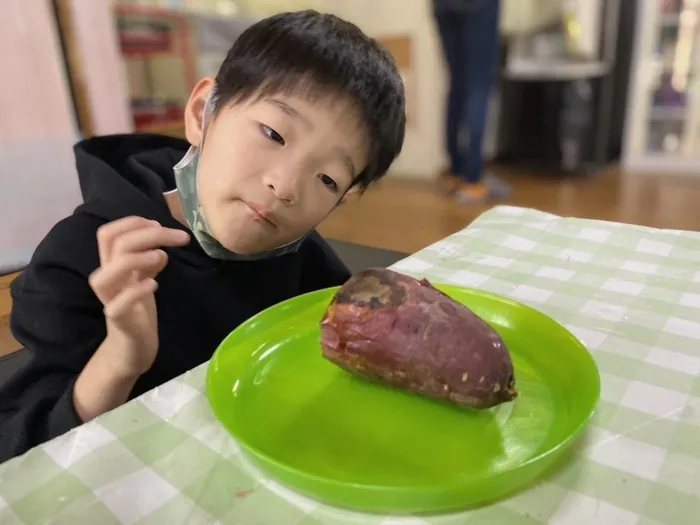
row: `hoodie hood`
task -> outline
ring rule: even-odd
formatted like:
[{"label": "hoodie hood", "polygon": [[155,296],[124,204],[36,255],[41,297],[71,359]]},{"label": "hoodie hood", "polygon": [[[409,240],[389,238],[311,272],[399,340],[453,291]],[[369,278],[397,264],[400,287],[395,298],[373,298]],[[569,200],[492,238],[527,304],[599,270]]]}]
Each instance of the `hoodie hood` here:
[{"label": "hoodie hood", "polygon": [[150,134],[128,134],[91,138],[77,143],[74,148],[79,181],[83,199],[81,211],[109,221],[132,215],[136,215],[160,221],[164,226],[183,227],[169,213],[163,193],[176,189],[173,168],[187,152],[189,145],[185,140]]},{"label": "hoodie hood", "polygon": [[[176,188],[173,168],[187,152],[190,145],[186,140],[151,134],[126,134],[96,137],[79,142],[74,147],[76,163],[83,204],[75,211],[95,216],[107,223],[128,216],[138,216],[158,221],[165,227],[184,230],[191,234],[190,230],[172,216],[163,194]],[[169,250],[170,255],[186,260],[193,265],[212,268],[221,265],[217,261],[209,257],[194,238],[185,247]]]}]

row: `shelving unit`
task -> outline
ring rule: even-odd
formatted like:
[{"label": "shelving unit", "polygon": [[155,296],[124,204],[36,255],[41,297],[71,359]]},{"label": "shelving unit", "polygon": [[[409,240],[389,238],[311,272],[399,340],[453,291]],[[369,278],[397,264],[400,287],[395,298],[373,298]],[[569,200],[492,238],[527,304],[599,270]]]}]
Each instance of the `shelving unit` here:
[{"label": "shelving unit", "polygon": [[633,74],[628,101],[623,166],[630,171],[647,172],[682,173],[700,176],[700,113],[697,70],[699,65],[698,44],[700,13],[700,0],[655,0],[638,3],[638,24],[632,68]]},{"label": "shelving unit", "polygon": [[180,136],[184,133],[183,124],[184,107],[191,90],[196,81],[196,64],[187,17],[181,10],[130,4],[118,4],[113,6],[120,47],[126,70],[131,97],[131,108],[134,131],[147,132]]}]

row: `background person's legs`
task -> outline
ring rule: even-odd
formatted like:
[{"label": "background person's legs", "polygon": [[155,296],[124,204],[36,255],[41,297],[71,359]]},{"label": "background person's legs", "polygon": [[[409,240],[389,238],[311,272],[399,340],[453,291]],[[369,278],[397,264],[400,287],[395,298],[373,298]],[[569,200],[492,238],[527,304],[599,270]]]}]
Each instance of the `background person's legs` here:
[{"label": "background person's legs", "polygon": [[461,163],[453,168],[455,173],[460,174],[465,182],[456,194],[459,200],[468,202],[482,200],[490,196],[503,197],[510,193],[507,185],[491,176],[485,177],[482,150],[490,96],[492,90],[499,61],[499,22],[500,0],[480,1],[476,0],[462,15],[460,41],[464,59],[463,69],[465,86],[463,94],[464,100],[461,121],[465,123],[468,139],[467,151],[460,158]]},{"label": "background person's legs", "polygon": [[442,174],[440,182],[441,189],[447,192],[453,192],[459,184],[460,180],[452,175],[459,172],[460,166],[464,164],[465,151],[463,146],[460,142],[461,133],[464,128],[464,117],[466,113],[466,101],[467,80],[465,75],[466,67],[467,51],[463,46],[464,22],[463,17],[449,11],[435,13],[435,18],[446,63],[448,68],[449,88],[445,111],[445,140],[450,163],[449,174]]},{"label": "background person's legs", "polygon": [[468,151],[458,172],[463,174],[466,181],[472,183],[480,182],[483,167],[482,146],[489,99],[498,61],[498,34],[499,4],[498,0],[493,0],[486,3],[480,3],[479,7],[465,13],[464,20],[465,29],[462,35],[462,45],[466,51],[466,83],[464,111],[464,118],[468,131]]}]

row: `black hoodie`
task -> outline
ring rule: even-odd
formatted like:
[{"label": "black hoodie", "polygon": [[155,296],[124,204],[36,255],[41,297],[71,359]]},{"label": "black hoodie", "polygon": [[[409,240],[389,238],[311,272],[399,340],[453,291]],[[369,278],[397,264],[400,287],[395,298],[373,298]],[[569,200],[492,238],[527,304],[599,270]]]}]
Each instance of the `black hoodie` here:
[{"label": "black hoodie", "polygon": [[[185,229],[169,212],[162,193],[175,188],[173,167],[187,151],[187,142],[160,136],[135,134],[100,137],[78,143],[75,148],[76,163],[84,202],[72,215],[56,224],[37,248],[29,265],[12,284],[11,330],[14,336],[32,355],[32,363],[16,375],[0,392],[0,461],[4,461],[81,424],[72,404],[72,388],[74,381],[103,340],[106,332],[102,306],[88,285],[88,277],[99,265],[96,232],[101,225],[126,216],[135,215],[157,220],[166,227]],[[185,247],[168,249],[169,263],[158,277],[159,288],[156,293],[160,343],[158,355],[152,368],[138,380],[131,395],[135,397],[207,361],[217,346],[231,330],[256,313],[278,302],[309,291],[342,284],[350,275],[349,271],[315,231],[295,253],[256,262],[225,262],[208,257],[194,239]]]}]

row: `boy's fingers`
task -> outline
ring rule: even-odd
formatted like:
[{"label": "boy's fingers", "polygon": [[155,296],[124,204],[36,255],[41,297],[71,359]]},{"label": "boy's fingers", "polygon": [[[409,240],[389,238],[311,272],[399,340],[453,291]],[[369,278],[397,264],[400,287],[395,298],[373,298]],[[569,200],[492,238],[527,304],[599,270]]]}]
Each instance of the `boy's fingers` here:
[{"label": "boy's fingers", "polygon": [[120,254],[131,252],[139,252],[161,247],[173,247],[182,246],[188,243],[190,238],[184,230],[166,228],[159,226],[153,227],[141,228],[124,233],[114,240],[112,244],[111,257],[116,257]]},{"label": "boy's fingers", "polygon": [[154,250],[146,252],[124,254],[115,258],[108,264],[95,271],[89,278],[89,284],[103,304],[110,302],[120,291],[132,285],[131,278],[135,273],[150,278],[155,277],[167,264],[167,254],[161,250]]},{"label": "boy's fingers", "polygon": [[111,255],[112,242],[121,235],[129,231],[141,228],[160,226],[158,222],[149,220],[142,217],[135,216],[131,216],[116,220],[99,227],[97,231],[97,235],[98,247],[101,264],[105,264]]},{"label": "boy's fingers", "polygon": [[147,279],[123,290],[111,301],[105,306],[104,311],[105,317],[116,321],[125,314],[129,313],[134,305],[149,295],[154,293],[158,286],[154,279]]}]

